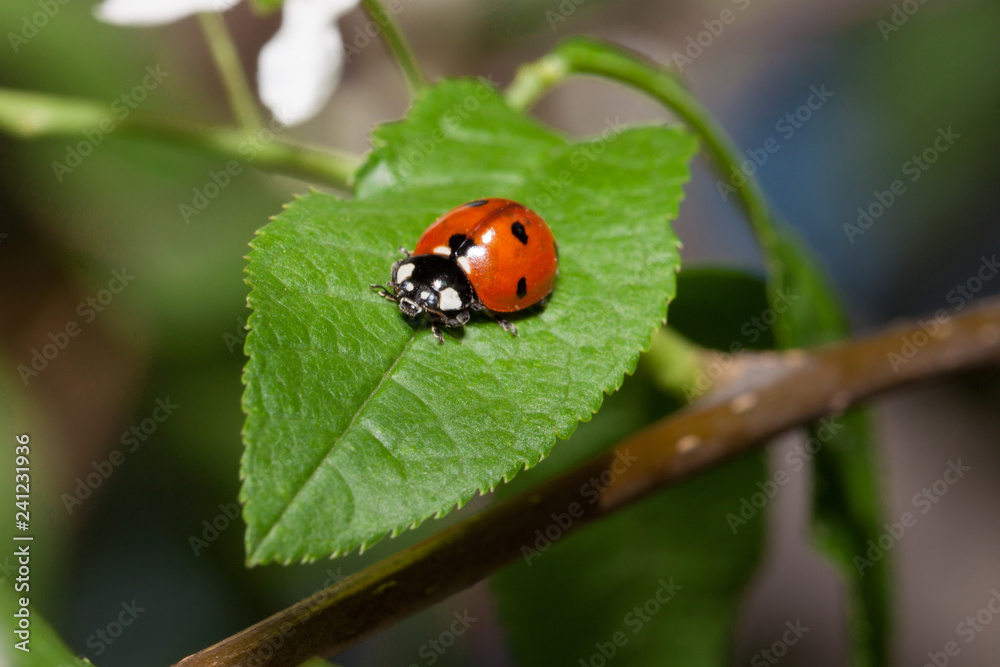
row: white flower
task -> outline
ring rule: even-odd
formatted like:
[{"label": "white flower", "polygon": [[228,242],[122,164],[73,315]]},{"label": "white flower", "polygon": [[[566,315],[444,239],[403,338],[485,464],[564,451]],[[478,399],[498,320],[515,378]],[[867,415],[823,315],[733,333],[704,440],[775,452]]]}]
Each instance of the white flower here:
[{"label": "white flower", "polygon": [[172,0],[159,2],[140,0],[106,0],[94,9],[97,18],[108,23],[127,25],[151,25],[169,23],[199,12],[216,11],[224,11],[237,4],[240,0]]},{"label": "white flower", "polygon": [[[323,106],[332,94],[340,80],[344,56],[342,38],[335,21],[356,6],[359,0],[284,0],[281,27],[260,52],[258,62],[258,89],[261,100],[284,125],[299,124],[313,117]],[[95,10],[96,17],[108,23],[130,25],[151,25],[169,23],[199,12],[210,11],[226,11],[240,0],[105,0]]]}]

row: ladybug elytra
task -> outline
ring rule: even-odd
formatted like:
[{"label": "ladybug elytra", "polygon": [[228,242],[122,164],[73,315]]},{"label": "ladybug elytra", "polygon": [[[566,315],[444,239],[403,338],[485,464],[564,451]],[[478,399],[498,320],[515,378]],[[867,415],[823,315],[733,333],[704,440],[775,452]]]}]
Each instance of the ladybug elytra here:
[{"label": "ladybug elytra", "polygon": [[451,210],[437,220],[421,235],[412,254],[401,248],[406,257],[393,264],[390,279],[384,286],[371,285],[384,297],[398,304],[400,311],[412,318],[427,316],[438,343],[444,343],[439,326],[458,327],[468,323],[472,311],[483,311],[513,335],[517,334],[514,324],[497,316],[504,313],[513,313],[545,301],[554,288],[557,272],[557,244],[548,226],[541,217],[523,205],[507,199],[488,198],[469,202]]}]

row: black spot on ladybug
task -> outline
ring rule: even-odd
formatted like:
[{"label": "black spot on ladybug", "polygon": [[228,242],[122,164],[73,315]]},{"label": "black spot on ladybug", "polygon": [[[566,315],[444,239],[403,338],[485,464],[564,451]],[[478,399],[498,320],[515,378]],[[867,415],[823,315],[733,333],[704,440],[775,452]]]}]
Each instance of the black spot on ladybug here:
[{"label": "black spot on ladybug", "polygon": [[526,245],[528,242],[528,237],[524,225],[520,222],[516,222],[512,224],[511,229],[512,234],[523,244]]},{"label": "black spot on ladybug", "polygon": [[475,241],[463,234],[454,234],[449,239],[448,244],[451,251],[450,259],[455,260],[460,257],[468,254],[469,250],[476,246]]},{"label": "black spot on ladybug", "polygon": [[517,285],[517,294],[518,298],[524,298],[527,292],[526,277],[521,277]]},{"label": "black spot on ladybug", "polygon": [[480,199],[480,200],[473,201],[466,204],[466,207],[478,207],[486,204],[488,200],[484,199]]}]

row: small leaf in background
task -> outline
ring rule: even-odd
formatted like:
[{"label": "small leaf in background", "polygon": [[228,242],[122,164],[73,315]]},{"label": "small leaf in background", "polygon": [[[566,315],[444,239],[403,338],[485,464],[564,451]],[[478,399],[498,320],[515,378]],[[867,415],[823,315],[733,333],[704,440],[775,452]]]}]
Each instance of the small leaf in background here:
[{"label": "small leaf in background", "polygon": [[[755,451],[659,494],[568,537],[559,537],[560,525],[555,517],[521,560],[492,578],[501,614],[519,664],[528,667],[558,665],[601,664],[642,667],[664,664],[704,667],[729,665],[731,642],[743,592],[759,562],[765,544],[766,513],[761,512],[743,524],[732,526],[726,516],[740,514],[742,501],[761,491],[757,484],[767,481],[766,452]],[[762,348],[772,342],[766,331],[751,344],[740,329],[767,306],[763,282],[733,271],[685,269],[678,279],[678,298],[671,306],[671,326],[697,342],[729,351],[733,343]],[[636,374],[591,422],[582,426],[568,443],[560,443],[548,460],[497,492],[503,498],[606,448],[641,427],[670,412],[676,404],[649,385],[645,374]],[[667,603],[664,583],[678,587]],[[581,505],[587,502],[586,490],[581,492]],[[705,322],[723,323],[707,329]]]},{"label": "small leaf in background", "polygon": [[[379,128],[372,137],[376,148],[362,171],[353,201],[316,193],[294,202],[259,233],[249,259],[251,330],[247,338],[245,454],[243,464],[247,554],[251,563],[319,558],[366,546],[461,505],[546,456],[557,437],[566,438],[600,407],[604,394],[618,388],[665,315],[679,263],[676,240],[668,222],[677,212],[695,143],[684,131],[659,127],[610,129],[597,138],[574,145],[506,106],[494,89],[475,80],[446,81],[419,96],[408,119]],[[386,281],[399,246],[410,247],[433,219],[462,202],[488,196],[509,197],[530,206],[547,220],[560,245],[559,279],[549,305],[516,319],[520,336],[514,338],[483,316],[461,330],[447,332],[444,345],[438,345],[426,326],[412,326],[395,306],[369,291],[369,284]]]},{"label": "small leaf in background", "polygon": [[[833,437],[824,438],[812,428],[809,435],[824,443],[814,457],[814,537],[817,546],[834,564],[848,583],[849,613],[853,667],[874,667],[889,664],[891,629],[891,560],[887,556],[865,568],[856,567],[855,556],[866,554],[869,540],[877,542],[884,529],[880,477],[871,416],[868,410],[856,408],[846,412],[838,420],[842,427]],[[810,252],[789,230],[780,228],[772,256],[782,268],[770,291],[782,290],[792,298],[792,307],[779,315],[775,328],[778,346],[785,349],[821,345],[848,336],[848,321],[838,298]]]}]

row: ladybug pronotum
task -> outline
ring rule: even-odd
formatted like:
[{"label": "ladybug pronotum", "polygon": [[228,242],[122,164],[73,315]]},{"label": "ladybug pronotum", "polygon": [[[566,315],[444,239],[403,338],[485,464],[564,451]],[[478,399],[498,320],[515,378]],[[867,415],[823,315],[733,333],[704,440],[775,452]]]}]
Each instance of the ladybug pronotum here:
[{"label": "ladybug pronotum", "polygon": [[382,296],[398,304],[400,311],[411,318],[426,316],[439,343],[444,342],[439,326],[456,327],[465,325],[474,311],[484,311],[512,335],[518,334],[514,326],[498,314],[513,313],[545,301],[554,288],[557,272],[557,245],[550,229],[541,217],[523,205],[507,199],[487,198],[466,203],[448,212],[436,221],[421,235],[412,254],[401,249],[406,256],[392,265],[390,280],[383,286],[371,285]]}]

